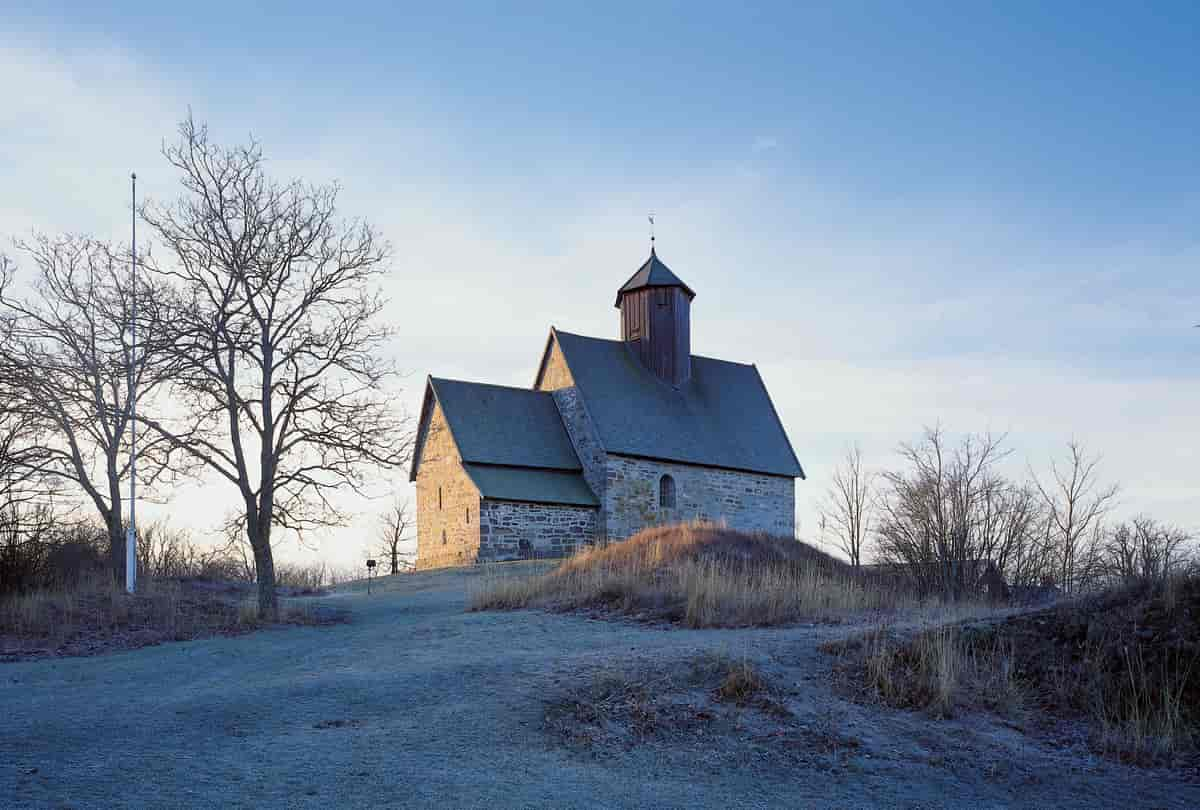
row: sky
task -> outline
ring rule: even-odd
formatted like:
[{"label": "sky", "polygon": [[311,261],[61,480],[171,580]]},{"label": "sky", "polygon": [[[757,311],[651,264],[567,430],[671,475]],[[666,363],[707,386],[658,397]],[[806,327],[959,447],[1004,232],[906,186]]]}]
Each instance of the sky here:
[{"label": "sky", "polygon": [[[692,345],[695,353],[758,364],[809,479],[797,486],[798,534],[818,540],[816,509],[845,446],[857,442],[874,468],[896,464],[896,447],[937,423],[950,432],[1007,431],[1011,474],[1042,473],[1073,437],[1102,456],[1101,476],[1123,487],[1117,517],[1141,512],[1199,529],[1200,290],[1200,9],[1193,4],[1021,3],[635,4],[141,3],[7,5],[0,1],[0,241],[42,230],[128,239],[130,170],[139,173],[139,196],[169,199],[178,186],[160,151],[189,110],[225,143],[259,139],[277,178],[342,183],[341,211],[376,224],[394,247],[385,286],[406,404],[416,413],[425,374],[529,386],[549,327],[616,338],[615,291],[648,255],[647,212],[656,213],[658,254],[695,292]],[[408,493],[406,473],[380,475],[380,499],[356,502],[354,525],[277,548],[282,558],[360,565],[386,493]],[[152,512],[208,538],[216,503],[236,502],[218,481],[185,486]]]}]

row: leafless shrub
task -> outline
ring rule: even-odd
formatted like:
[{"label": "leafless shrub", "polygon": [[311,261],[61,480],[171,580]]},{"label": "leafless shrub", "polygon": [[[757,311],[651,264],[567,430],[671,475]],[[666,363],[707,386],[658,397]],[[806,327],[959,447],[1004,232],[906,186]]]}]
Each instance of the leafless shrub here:
[{"label": "leafless shrub", "polygon": [[858,568],[861,564],[871,530],[876,499],[875,492],[876,474],[864,467],[861,448],[855,445],[846,450],[842,463],[833,470],[831,486],[821,505],[820,522],[822,533],[830,535],[834,546],[845,554],[853,567]]},{"label": "leafless shrub", "polygon": [[1119,490],[1116,485],[1102,485],[1099,480],[1099,456],[1089,455],[1082,443],[1073,440],[1068,443],[1069,458],[1064,465],[1051,461],[1051,473],[1046,483],[1034,475],[1034,482],[1049,513],[1048,531],[1050,544],[1055,556],[1054,580],[1058,586],[1069,592],[1081,590],[1101,584],[1097,546],[1103,530],[1103,519],[1115,500]]},{"label": "leafless shrub", "polygon": [[1128,583],[1140,580],[1166,581],[1170,585],[1175,575],[1185,570],[1190,560],[1192,537],[1185,529],[1161,523],[1148,515],[1140,515],[1105,530],[1099,550],[1099,564],[1106,578],[1113,584]]},{"label": "leafless shrub", "polygon": [[402,570],[412,569],[414,562],[401,549],[402,544],[410,539],[409,534],[415,523],[411,510],[410,500],[398,496],[392,502],[385,513],[380,516],[378,528],[378,545],[379,553],[390,562],[390,574],[398,574]]},{"label": "leafless shrub", "polygon": [[994,468],[1005,455],[1002,436],[968,435],[952,445],[940,428],[930,428],[919,443],[900,445],[901,469],[884,472],[877,536],[878,558],[912,581],[923,594],[937,594],[955,600],[973,597],[986,570],[1004,550],[1003,545],[1012,542],[1014,531],[1025,531],[1008,506],[1023,502],[1007,481]]}]

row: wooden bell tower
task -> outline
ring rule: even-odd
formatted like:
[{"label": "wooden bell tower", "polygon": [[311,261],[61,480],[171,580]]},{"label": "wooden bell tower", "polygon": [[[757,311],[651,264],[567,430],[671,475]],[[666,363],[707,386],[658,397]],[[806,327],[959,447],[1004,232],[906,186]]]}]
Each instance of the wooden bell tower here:
[{"label": "wooden bell tower", "polygon": [[671,386],[678,387],[687,382],[691,375],[690,324],[690,304],[696,294],[657,257],[652,245],[650,257],[618,292],[615,306],[621,310],[621,336],[645,367]]}]

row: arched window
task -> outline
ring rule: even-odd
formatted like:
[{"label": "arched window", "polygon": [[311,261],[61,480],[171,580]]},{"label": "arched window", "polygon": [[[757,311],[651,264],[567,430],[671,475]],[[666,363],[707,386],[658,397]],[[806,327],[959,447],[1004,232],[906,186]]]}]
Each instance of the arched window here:
[{"label": "arched window", "polygon": [[438,490],[438,507],[440,511],[443,507],[443,502],[442,489],[439,485]]},{"label": "arched window", "polygon": [[672,476],[664,474],[660,480],[659,495],[659,504],[660,508],[675,508],[676,504],[676,491],[675,482]]},{"label": "arched window", "polygon": [[465,511],[466,519],[466,523],[470,525],[470,508],[466,507]]}]

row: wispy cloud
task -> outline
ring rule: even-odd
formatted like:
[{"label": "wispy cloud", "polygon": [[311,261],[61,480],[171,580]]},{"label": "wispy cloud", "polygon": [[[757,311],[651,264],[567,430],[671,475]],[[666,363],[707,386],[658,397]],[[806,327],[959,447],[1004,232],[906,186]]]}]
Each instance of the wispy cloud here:
[{"label": "wispy cloud", "polygon": [[[251,121],[210,97],[196,109],[226,141],[260,134],[276,172],[344,183],[344,211],[374,221],[395,245],[388,316],[399,327],[394,349],[398,365],[413,372],[405,392],[414,411],[425,372],[527,385],[549,325],[607,337],[617,333],[611,294],[647,252],[643,212],[657,211],[660,255],[695,289],[694,348],[701,353],[759,364],[810,478],[797,488],[802,530],[816,527],[814,506],[845,441],[860,440],[875,463],[889,463],[894,445],[938,421],[951,430],[1009,430],[1018,463],[1039,465],[1073,435],[1105,453],[1105,473],[1125,483],[1124,509],[1153,509],[1167,520],[1195,523],[1197,455],[1194,416],[1200,409],[1196,367],[1200,297],[1193,282],[1200,250],[1185,226],[1109,228],[1071,241],[981,191],[972,196],[862,195],[800,166],[742,172],[744,150],[694,166],[620,172],[598,171],[585,157],[552,155],[509,172],[479,174],[477,155],[453,139],[453,125],[408,115],[399,99],[386,115],[352,112],[311,130],[288,129],[267,113]],[[108,45],[72,50],[7,45],[0,49],[0,75],[23,90],[0,110],[0,150],[6,194],[0,198],[0,235],[20,234],[32,227],[125,237],[127,173],[136,168],[150,196],[171,195],[173,180],[157,151],[191,101],[172,75],[152,75],[135,53]],[[215,483],[181,490],[169,517],[202,530],[212,525],[213,503],[235,504]],[[315,540],[320,554],[345,562],[357,561],[380,504],[363,502],[358,525]],[[776,135],[754,136],[752,154],[782,152]]]}]

